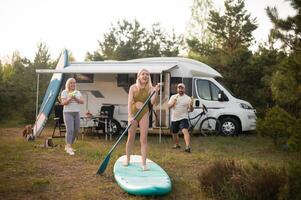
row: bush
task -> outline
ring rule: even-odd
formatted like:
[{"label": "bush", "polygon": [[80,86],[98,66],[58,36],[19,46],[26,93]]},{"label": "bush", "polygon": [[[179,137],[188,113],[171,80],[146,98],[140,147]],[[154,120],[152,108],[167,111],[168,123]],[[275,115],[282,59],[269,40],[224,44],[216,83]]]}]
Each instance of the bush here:
[{"label": "bush", "polygon": [[293,133],[291,137],[289,138],[288,143],[289,147],[295,151],[300,152],[301,152],[301,119],[298,119],[296,122],[295,128]]},{"label": "bush", "polygon": [[209,165],[199,176],[199,180],[201,188],[205,191],[208,195],[218,199],[235,199],[239,200],[243,199],[250,200],[256,199],[260,200],[271,199],[278,199],[278,198],[286,183],[286,174],[284,170],[276,170],[275,168],[267,167],[262,167],[254,164],[247,167],[243,166],[239,163],[232,160],[222,160],[220,161],[216,161]]},{"label": "bush", "polygon": [[301,198],[301,163],[299,159],[296,163],[290,163],[288,170],[288,180],[286,185],[283,190],[281,195],[281,199],[298,200],[300,200]]},{"label": "bush", "polygon": [[243,179],[242,192],[241,194],[244,199],[260,199],[264,200],[269,199],[279,199],[279,197],[287,181],[287,175],[284,169],[280,170],[272,167],[265,166],[261,166],[253,164],[250,168],[248,173],[246,173],[246,176],[241,178]]},{"label": "bush", "polygon": [[267,111],[266,115],[264,119],[259,119],[257,123],[257,132],[262,136],[268,136],[272,138],[275,145],[278,146],[285,144],[291,135],[293,135],[295,129],[296,119],[284,110],[278,106],[275,106]]},{"label": "bush", "polygon": [[231,178],[238,174],[242,174],[242,167],[237,165],[233,160],[229,160],[225,161],[223,160],[221,161],[216,161],[211,164],[211,165],[204,169],[203,173],[199,176],[199,180],[201,187],[205,192],[211,196],[218,196],[222,197],[223,196],[225,192],[225,188],[224,187]]}]

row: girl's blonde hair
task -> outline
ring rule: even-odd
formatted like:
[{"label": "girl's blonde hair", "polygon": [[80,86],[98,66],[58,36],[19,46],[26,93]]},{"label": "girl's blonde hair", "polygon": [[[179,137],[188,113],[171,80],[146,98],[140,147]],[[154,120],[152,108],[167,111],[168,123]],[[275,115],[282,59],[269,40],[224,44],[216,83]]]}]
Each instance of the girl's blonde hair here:
[{"label": "girl's blonde hair", "polygon": [[142,72],[146,72],[149,73],[148,83],[147,81],[146,85],[146,89],[149,91],[150,89],[151,91],[152,85],[151,77],[149,71],[147,69],[143,68],[139,70],[137,74],[136,85],[138,88],[139,89],[141,89],[142,88],[141,83],[139,79],[139,75],[140,76]]},{"label": "girl's blonde hair", "polygon": [[[77,82],[76,81],[74,78],[69,78],[66,82],[65,87],[65,89],[68,93],[70,89],[70,85],[71,81]],[[75,85],[75,89],[76,91],[76,87]]]}]

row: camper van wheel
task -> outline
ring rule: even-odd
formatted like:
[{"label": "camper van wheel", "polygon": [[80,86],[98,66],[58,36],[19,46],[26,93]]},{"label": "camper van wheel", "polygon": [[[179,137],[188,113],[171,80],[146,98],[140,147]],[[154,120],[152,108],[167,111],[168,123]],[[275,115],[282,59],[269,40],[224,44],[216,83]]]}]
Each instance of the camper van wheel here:
[{"label": "camper van wheel", "polygon": [[232,135],[237,135],[239,132],[239,122],[235,119],[231,117],[228,117],[221,119],[221,128],[220,130],[221,134],[229,136]]}]

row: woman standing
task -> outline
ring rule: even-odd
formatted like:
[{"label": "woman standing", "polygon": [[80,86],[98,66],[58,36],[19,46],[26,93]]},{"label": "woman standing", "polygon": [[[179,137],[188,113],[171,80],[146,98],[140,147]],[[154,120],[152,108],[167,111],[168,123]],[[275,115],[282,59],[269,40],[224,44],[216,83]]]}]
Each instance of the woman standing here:
[{"label": "woman standing", "polygon": [[62,105],[64,105],[63,112],[64,120],[66,128],[66,140],[65,151],[70,155],[74,155],[74,150],[71,145],[74,143],[76,136],[80,129],[80,113],[79,115],[80,109],[79,104],[83,104],[84,103],[83,98],[81,94],[77,89],[76,91],[76,80],[73,78],[69,78],[66,82],[65,86],[65,90],[62,91],[61,96]]},{"label": "woman standing", "polygon": [[144,103],[153,90],[157,93],[151,98],[151,103],[154,104],[157,98],[159,89],[161,88],[159,84],[154,87],[152,85],[151,79],[149,71],[145,69],[142,69],[138,71],[136,83],[131,86],[129,90],[128,103],[128,121],[132,124],[128,131],[128,136],[126,146],[126,153],[127,159],[124,166],[128,166],[130,163],[130,156],[131,152],[135,139],[136,130],[139,124],[140,132],[141,155],[142,159],[142,170],[147,170],[146,164],[147,148],[147,139],[149,123],[149,111],[148,106],[145,106],[142,111],[136,119],[134,119],[135,114],[141,109]]}]

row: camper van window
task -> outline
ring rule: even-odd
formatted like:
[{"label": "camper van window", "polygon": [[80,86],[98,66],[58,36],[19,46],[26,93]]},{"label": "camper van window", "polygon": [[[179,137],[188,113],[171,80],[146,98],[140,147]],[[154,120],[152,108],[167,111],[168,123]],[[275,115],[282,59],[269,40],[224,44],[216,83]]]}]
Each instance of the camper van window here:
[{"label": "camper van window", "polygon": [[220,91],[220,90],[214,83],[210,82],[211,89],[212,93],[212,100],[218,101],[218,95]]},{"label": "camper van window", "polygon": [[94,81],[94,75],[92,74],[75,74],[75,77],[74,77],[77,83],[93,83]]},{"label": "camper van window", "polygon": [[118,74],[117,77],[117,87],[121,87],[122,88],[128,93],[129,91],[129,87],[136,82],[136,75],[134,74]]},{"label": "camper van window", "polygon": [[117,86],[120,87],[127,87],[129,84],[129,78],[128,74],[118,74],[117,77]]},{"label": "camper van window", "polygon": [[220,91],[220,90],[216,85],[211,82],[207,80],[202,80],[198,79],[197,82],[197,90],[199,97],[200,97],[205,100],[213,100],[218,101],[218,94]]},{"label": "camper van window", "polygon": [[202,99],[207,100],[211,100],[211,96],[210,91],[209,82],[206,80],[197,80],[197,88],[198,94]]}]

